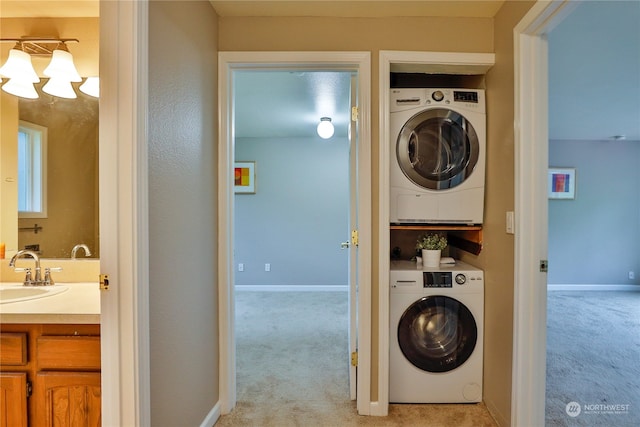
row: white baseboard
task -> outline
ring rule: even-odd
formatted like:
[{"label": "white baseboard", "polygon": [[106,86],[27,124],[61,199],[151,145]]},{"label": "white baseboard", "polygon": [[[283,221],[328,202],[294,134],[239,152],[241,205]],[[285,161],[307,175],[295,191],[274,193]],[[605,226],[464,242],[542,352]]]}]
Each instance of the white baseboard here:
[{"label": "white baseboard", "polygon": [[307,292],[311,291],[316,292],[331,292],[333,291],[348,292],[348,285],[237,285],[233,288],[238,292],[243,291],[256,291],[279,292],[294,292],[298,291],[303,292]]},{"label": "white baseboard", "polygon": [[483,401],[489,412],[491,416],[496,422],[498,426],[503,427],[508,427],[510,423],[507,420],[504,415],[500,412],[495,404],[492,401],[484,399]]},{"label": "white baseboard", "polygon": [[219,400],[216,404],[207,415],[203,421],[200,425],[200,427],[213,427],[221,415],[220,404]]},{"label": "white baseboard", "polygon": [[608,284],[610,285],[602,284],[547,284],[547,291],[640,291],[640,285],[618,284]]}]

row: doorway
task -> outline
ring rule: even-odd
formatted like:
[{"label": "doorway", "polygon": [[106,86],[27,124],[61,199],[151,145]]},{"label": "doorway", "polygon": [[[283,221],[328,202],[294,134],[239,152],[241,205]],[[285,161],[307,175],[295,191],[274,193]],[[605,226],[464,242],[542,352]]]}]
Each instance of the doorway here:
[{"label": "doorway", "polygon": [[[339,245],[349,236],[350,224],[350,145],[351,127],[351,72],[307,69],[286,70],[238,70],[233,72],[233,98],[235,174],[234,191],[234,297],[238,406],[232,416],[259,416],[259,408],[270,408],[276,400],[282,409],[291,403],[304,411],[317,402],[348,400],[349,338],[348,329],[349,249]],[[328,118],[334,129],[333,135],[325,139],[316,130],[321,118]],[[314,378],[316,383],[327,384],[320,388],[308,382]],[[256,418],[252,423],[263,423]]]},{"label": "doorway", "polygon": [[351,168],[357,185],[356,196],[350,198],[357,210],[353,209],[360,238],[357,246],[353,248],[350,264],[360,286],[356,295],[354,279],[350,292],[358,313],[357,324],[354,312],[349,321],[357,327],[359,355],[356,399],[359,414],[370,414],[370,349],[371,331],[370,268],[371,191],[369,118],[370,54],[366,52],[358,53],[310,53],[306,52],[274,53],[239,53],[224,52],[219,55],[220,142],[219,147],[219,196],[220,200],[219,223],[219,309],[221,329],[220,340],[221,355],[220,396],[222,413],[229,413],[236,404],[235,304],[234,287],[236,272],[234,242],[234,184],[232,180],[235,163],[235,144],[233,108],[235,86],[234,73],[241,70],[328,70],[355,73],[358,90],[354,114],[358,117],[354,135],[356,143],[352,152],[356,168]]}]

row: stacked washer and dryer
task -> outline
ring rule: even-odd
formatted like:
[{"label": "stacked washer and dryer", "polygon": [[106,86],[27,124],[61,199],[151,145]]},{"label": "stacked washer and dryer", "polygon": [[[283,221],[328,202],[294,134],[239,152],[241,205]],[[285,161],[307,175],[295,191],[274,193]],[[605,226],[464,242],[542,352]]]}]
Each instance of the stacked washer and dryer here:
[{"label": "stacked washer and dryer", "polygon": [[[482,401],[483,357],[484,280],[482,270],[458,261],[453,264],[442,264],[437,268],[425,268],[410,261],[392,261],[390,271],[390,379],[389,400],[393,403],[468,403]],[[484,91],[477,89],[390,89],[390,141],[393,154],[390,158],[390,223],[397,225],[434,224],[477,225],[483,222],[486,142],[486,123]]]}]

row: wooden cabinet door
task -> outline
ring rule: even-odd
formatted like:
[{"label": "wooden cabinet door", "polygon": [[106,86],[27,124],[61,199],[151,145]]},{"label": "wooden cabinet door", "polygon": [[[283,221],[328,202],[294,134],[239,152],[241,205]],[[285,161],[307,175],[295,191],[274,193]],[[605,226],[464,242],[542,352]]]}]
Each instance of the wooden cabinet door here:
[{"label": "wooden cabinet door", "polygon": [[27,427],[27,373],[12,373],[2,372],[0,375],[0,427]]},{"label": "wooden cabinet door", "polygon": [[39,372],[36,377],[35,386],[36,418],[34,425],[50,427],[101,427],[101,396],[100,373],[64,372]]}]

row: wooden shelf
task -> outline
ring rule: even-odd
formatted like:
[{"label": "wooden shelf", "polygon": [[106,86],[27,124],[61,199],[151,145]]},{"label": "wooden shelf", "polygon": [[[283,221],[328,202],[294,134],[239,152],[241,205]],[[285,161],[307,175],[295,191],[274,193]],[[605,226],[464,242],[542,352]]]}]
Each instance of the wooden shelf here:
[{"label": "wooden shelf", "polygon": [[483,241],[482,226],[478,225],[391,225],[389,230],[420,231],[443,231],[447,232],[447,238],[450,245],[475,255],[479,255],[482,249]]}]

